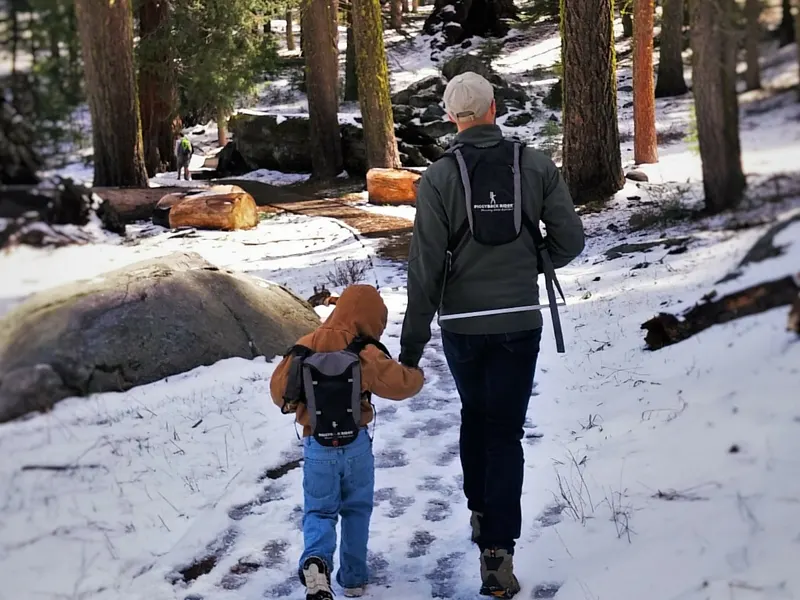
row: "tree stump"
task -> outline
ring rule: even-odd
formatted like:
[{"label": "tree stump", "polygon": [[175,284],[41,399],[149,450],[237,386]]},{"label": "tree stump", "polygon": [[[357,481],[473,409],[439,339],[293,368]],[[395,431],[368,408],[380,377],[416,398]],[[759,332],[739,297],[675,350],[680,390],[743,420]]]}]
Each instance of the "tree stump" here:
[{"label": "tree stump", "polygon": [[198,193],[172,194],[165,196],[159,203],[161,210],[169,210],[168,220],[170,228],[191,227],[201,229],[232,230],[253,228],[258,224],[259,219],[255,202],[252,196],[237,186],[224,185],[211,187]]},{"label": "tree stump", "polygon": [[373,204],[384,204],[401,205],[406,204],[415,205],[418,185],[421,175],[413,171],[401,169],[393,169],[373,168],[367,172],[367,187],[369,202]]}]

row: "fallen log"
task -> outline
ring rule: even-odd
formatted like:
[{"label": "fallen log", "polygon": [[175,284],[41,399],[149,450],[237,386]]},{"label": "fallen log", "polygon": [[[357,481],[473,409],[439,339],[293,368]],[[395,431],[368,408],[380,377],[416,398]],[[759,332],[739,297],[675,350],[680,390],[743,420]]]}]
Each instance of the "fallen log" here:
[{"label": "fallen log", "polygon": [[259,219],[256,205],[252,196],[240,188],[233,186],[214,186],[200,193],[189,194],[174,203],[169,210],[169,226],[173,229],[181,227],[192,227],[200,229],[214,229],[227,231],[252,228],[258,225]]},{"label": "fallen log", "polygon": [[390,204],[394,205],[403,204],[415,204],[416,200],[418,183],[421,175],[413,171],[402,169],[393,169],[373,168],[367,172],[367,187],[369,202],[373,204]]},{"label": "fallen log", "polygon": [[649,350],[657,350],[684,340],[717,324],[722,324],[744,317],[761,313],[782,306],[787,306],[795,302],[798,294],[798,284],[795,277],[787,276],[780,279],[766,282],[738,291],[717,299],[715,293],[710,294],[700,303],[685,311],[679,316],[668,313],[662,313],[642,324],[640,328],[647,331],[645,341]]}]

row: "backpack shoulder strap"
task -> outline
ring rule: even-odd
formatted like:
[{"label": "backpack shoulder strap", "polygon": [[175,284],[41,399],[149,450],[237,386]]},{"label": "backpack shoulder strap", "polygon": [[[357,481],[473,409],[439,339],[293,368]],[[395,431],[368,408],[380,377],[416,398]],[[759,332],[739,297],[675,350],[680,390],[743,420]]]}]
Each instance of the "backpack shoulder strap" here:
[{"label": "backpack shoulder strap", "polygon": [[368,346],[372,345],[376,347],[389,358],[391,358],[391,354],[387,348],[379,341],[368,336],[356,336],[351,342],[345,350],[352,352],[357,355]]},{"label": "backpack shoulder strap", "polygon": [[296,344],[287,350],[284,356],[290,359],[286,385],[283,396],[283,404],[281,408],[282,413],[286,414],[292,411],[292,407],[301,402],[305,402],[305,396],[303,392],[303,361],[315,353],[312,349],[302,345]]}]

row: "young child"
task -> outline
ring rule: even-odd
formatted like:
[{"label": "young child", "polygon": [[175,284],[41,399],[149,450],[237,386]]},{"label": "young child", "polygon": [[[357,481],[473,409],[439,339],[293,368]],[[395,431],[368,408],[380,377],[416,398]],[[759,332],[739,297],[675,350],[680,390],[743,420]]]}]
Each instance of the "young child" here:
[{"label": "young child", "polygon": [[374,413],[370,398],[371,392],[388,399],[402,400],[416,395],[424,385],[422,370],[404,366],[392,359],[379,340],[386,326],[388,311],[377,290],[370,285],[354,285],[347,288],[338,300],[334,311],[320,328],[299,340],[275,370],[270,385],[272,400],[285,412],[293,412],[303,428],[304,461],[303,470],[304,507],[303,529],[305,549],[300,560],[299,575],[307,590],[306,600],[331,600],[330,575],[333,569],[333,556],[336,546],[336,527],[340,515],[342,519],[339,569],[336,578],[346,597],[361,597],[368,580],[367,547],[374,489],[374,460],[367,425],[372,421]]}]

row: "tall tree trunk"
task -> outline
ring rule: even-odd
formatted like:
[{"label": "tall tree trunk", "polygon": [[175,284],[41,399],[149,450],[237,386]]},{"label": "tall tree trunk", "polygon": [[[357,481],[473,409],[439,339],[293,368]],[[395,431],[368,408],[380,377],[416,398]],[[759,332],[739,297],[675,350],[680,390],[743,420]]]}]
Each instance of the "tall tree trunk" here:
[{"label": "tall tree trunk", "polygon": [[[796,18],[795,29],[800,37],[800,0],[797,0],[796,12],[795,16]],[[800,80],[800,40],[797,44],[798,58],[798,70],[799,82]],[[798,85],[798,101],[800,101],[800,82]]]},{"label": "tall tree trunk", "polygon": [[163,170],[173,170],[177,168],[173,145],[176,133],[175,124],[179,100],[172,64],[172,52],[169,46],[169,22],[170,0],[142,0],[139,13],[140,46],[148,51],[140,58],[139,83],[139,95],[144,157],[147,172],[150,177]]},{"label": "tall tree trunk", "polygon": [[760,48],[760,43],[762,32],[760,21],[762,9],[762,4],[761,0],[745,0],[746,31],[745,41],[746,63],[747,67],[745,77],[747,90],[761,89]]},{"label": "tall tree trunk", "polygon": [[356,56],[355,41],[352,22],[352,7],[347,13],[347,28],[345,70],[345,80],[344,101],[353,102],[358,100],[358,80],[356,66]]},{"label": "tall tree trunk", "polygon": [[792,43],[795,41],[796,34],[794,24],[794,20],[792,15],[791,0],[782,0],[782,20],[779,26],[778,32],[779,36],[779,46],[783,47]]},{"label": "tall tree trunk", "polygon": [[293,12],[291,8],[285,10],[286,32],[286,40],[287,50],[291,51],[295,51],[295,44],[293,28]]},{"label": "tall tree trunk", "polygon": [[333,178],[341,172],[343,163],[340,129],[338,119],[338,8],[336,0],[303,0],[301,8],[301,18],[303,33],[303,48],[306,66],[306,85],[308,98],[311,141],[312,174],[317,178]]},{"label": "tall tree trunk", "polygon": [[86,83],[86,90],[92,122],[94,153],[94,186],[146,186],[148,182],[143,156],[140,119],[133,60],[132,8],[129,0],[76,0],[77,19],[81,42]]},{"label": "tall tree trunk", "polygon": [[660,52],[655,97],[659,98],[683,95],[689,90],[685,80],[682,56],[683,40],[682,28],[685,4],[684,0],[664,0],[663,7],[660,47]]},{"label": "tall tree trunk", "polygon": [[16,63],[17,65],[18,46],[20,37],[18,13],[16,7],[16,2],[10,2],[11,36],[11,79],[13,85],[17,75]]},{"label": "tall tree trunk", "polygon": [[217,116],[218,138],[218,143],[219,147],[223,147],[227,145],[228,141],[228,128],[227,130],[228,118],[229,116],[226,111],[218,111]]},{"label": "tall tree trunk", "polygon": [[628,38],[632,37],[634,28],[633,21],[633,0],[623,0],[620,10],[623,29],[623,37]]},{"label": "tall tree trunk", "polygon": [[634,111],[634,159],[637,164],[658,162],[655,102],[653,74],[653,47],[654,7],[653,0],[635,0],[634,9],[633,77]]},{"label": "tall tree trunk", "polygon": [[419,0],[411,0],[412,4],[411,9],[413,13],[417,13],[419,9]]},{"label": "tall tree trunk", "polygon": [[379,0],[352,0],[353,26],[355,42],[359,94],[367,152],[368,168],[399,168],[401,165],[395,136],[386,56],[384,44]]},{"label": "tall tree trunk", "polygon": [[391,28],[397,31],[401,30],[403,25],[402,16],[402,6],[405,0],[390,0],[390,20]]},{"label": "tall tree trunk", "polygon": [[706,209],[713,213],[737,206],[741,201],[746,184],[742,169],[739,130],[738,100],[736,90],[736,47],[732,12],[734,8],[733,0],[692,0],[691,42],[692,46],[694,91],[698,135],[701,157]]},{"label": "tall tree trunk", "polygon": [[605,201],[622,188],[624,183],[621,161],[620,144],[617,116],[617,91],[615,67],[615,54],[611,0],[571,0],[562,4],[562,56],[564,91],[563,173],[575,202]]}]

